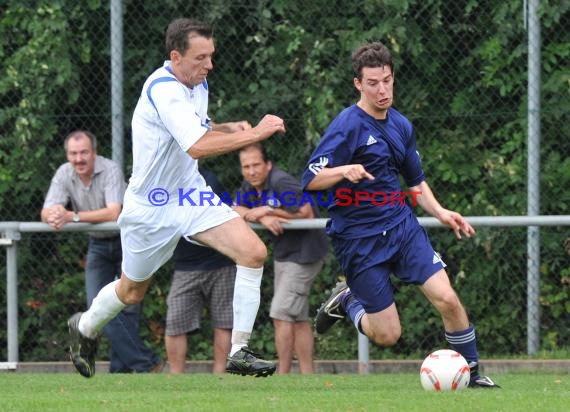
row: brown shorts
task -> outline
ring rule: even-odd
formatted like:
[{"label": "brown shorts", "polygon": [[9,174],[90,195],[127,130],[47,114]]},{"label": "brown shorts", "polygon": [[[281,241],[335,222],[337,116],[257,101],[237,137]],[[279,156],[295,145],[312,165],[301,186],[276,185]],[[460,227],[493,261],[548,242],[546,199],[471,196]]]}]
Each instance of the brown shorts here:
[{"label": "brown shorts", "polygon": [[270,312],[270,318],[293,322],[305,321],[309,320],[309,295],[312,284],[315,278],[323,266],[323,259],[319,261],[307,264],[300,264],[292,262],[288,262],[274,261],[274,268],[275,275],[274,284],[274,295],[271,303]]}]

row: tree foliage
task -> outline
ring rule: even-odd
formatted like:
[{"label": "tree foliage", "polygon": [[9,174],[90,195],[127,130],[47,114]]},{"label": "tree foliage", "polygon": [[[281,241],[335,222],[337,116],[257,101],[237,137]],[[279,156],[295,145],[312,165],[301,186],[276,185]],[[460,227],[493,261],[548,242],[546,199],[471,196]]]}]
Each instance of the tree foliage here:
[{"label": "tree foliage", "polygon": [[[393,50],[396,69],[396,106],[412,120],[418,132],[418,144],[430,184],[445,204],[467,215],[524,215],[526,211],[526,185],[527,93],[529,81],[527,71],[527,34],[520,1],[364,0],[349,2],[338,0],[180,1],[124,0],[124,48],[125,145],[128,159],[130,117],[145,77],[164,60],[163,32],[171,18],[190,15],[207,20],[214,25],[216,42],[216,69],[210,74],[212,116],[220,121],[245,118],[254,123],[268,111],[286,119],[288,133],[267,142],[269,154],[282,168],[299,175],[310,152],[333,116],[358,98],[351,81],[350,54],[357,45],[369,40],[382,40]],[[6,0],[0,8],[0,220],[36,220],[53,171],[63,161],[62,136],[80,125],[87,127],[97,124],[98,135],[110,136],[110,56],[109,3],[100,1],[48,0],[23,1]],[[450,264],[449,272],[477,324],[483,352],[519,353],[525,350],[525,230],[502,232],[487,228],[471,244],[456,243],[447,232],[433,231],[432,239]],[[540,145],[542,214],[569,214],[570,167],[568,131],[570,107],[570,35],[568,31],[570,1],[541,1],[540,12],[542,32],[541,63],[541,123],[545,136]],[[544,348],[555,348],[569,343],[568,249],[562,229],[542,237],[543,243],[559,253],[541,265],[542,285],[541,296]],[[46,268],[43,256],[21,247],[20,272],[35,274],[21,281],[20,302],[31,302],[41,292],[42,301],[77,303],[77,283],[66,279],[82,272],[70,273],[63,262],[75,260],[59,243],[54,260]],[[395,284],[405,331],[400,346],[372,354],[377,357],[404,355],[442,345],[439,318],[414,289]],[[36,336],[38,342],[23,355],[29,361],[53,356],[41,342],[61,340],[61,321],[68,313],[39,321],[42,311],[22,303],[21,311],[27,315],[19,334],[28,342]],[[342,325],[330,336],[318,339],[318,357],[354,357],[356,352],[351,325]],[[263,303],[256,328],[258,349],[272,351],[273,340],[267,302],[272,293],[271,268],[268,264]],[[148,320],[161,325],[169,276],[158,277],[144,308]],[[229,188],[239,183],[233,154],[207,162]],[[315,284],[311,304],[315,307],[340,274],[332,258]],[[41,282],[45,271],[63,273],[55,288],[46,289]],[[501,258],[507,250],[523,262],[521,273],[513,273],[512,263]],[[147,339],[157,345],[161,344],[159,327]],[[102,138],[100,153],[109,155],[110,141]],[[196,357],[209,357],[211,348],[201,345]]]}]

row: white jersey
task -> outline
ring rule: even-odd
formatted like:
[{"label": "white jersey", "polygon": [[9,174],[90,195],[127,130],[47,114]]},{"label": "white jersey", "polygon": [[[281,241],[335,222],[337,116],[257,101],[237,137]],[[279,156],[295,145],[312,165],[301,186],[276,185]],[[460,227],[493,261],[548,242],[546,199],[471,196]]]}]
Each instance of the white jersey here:
[{"label": "white jersey", "polygon": [[207,186],[198,171],[198,163],[186,151],[209,130],[209,118],[207,114],[208,102],[208,87],[206,79],[199,85],[189,88],[176,79],[170,68],[170,61],[165,61],[162,67],[156,70],[149,76],[144,85],[132,119],[133,170],[127,189],[144,203],[151,190],[158,188],[166,190],[169,194],[169,202],[177,202],[179,189],[186,191],[193,188],[199,190]]},{"label": "white jersey", "polygon": [[[208,100],[208,86],[206,81],[192,88],[187,87],[177,80],[170,70],[170,62],[166,61],[163,67],[156,70],[146,81],[133,115],[132,126],[133,154],[133,172],[124,199],[124,206],[118,220],[123,250],[122,271],[133,281],[145,281],[170,258],[181,237],[190,237],[240,216],[219,199],[206,184],[198,169],[198,162],[187,153],[188,149],[210,129],[207,112]],[[211,203],[201,201],[200,191],[212,194]]]}]

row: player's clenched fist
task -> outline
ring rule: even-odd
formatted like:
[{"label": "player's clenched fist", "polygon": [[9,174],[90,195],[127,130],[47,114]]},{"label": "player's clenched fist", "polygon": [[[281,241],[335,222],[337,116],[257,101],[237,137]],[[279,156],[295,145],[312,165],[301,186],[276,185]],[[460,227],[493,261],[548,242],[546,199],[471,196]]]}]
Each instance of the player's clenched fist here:
[{"label": "player's clenched fist", "polygon": [[283,119],[274,115],[266,114],[260,121],[255,128],[261,141],[262,140],[268,138],[272,135],[277,132],[285,132],[285,127]]}]

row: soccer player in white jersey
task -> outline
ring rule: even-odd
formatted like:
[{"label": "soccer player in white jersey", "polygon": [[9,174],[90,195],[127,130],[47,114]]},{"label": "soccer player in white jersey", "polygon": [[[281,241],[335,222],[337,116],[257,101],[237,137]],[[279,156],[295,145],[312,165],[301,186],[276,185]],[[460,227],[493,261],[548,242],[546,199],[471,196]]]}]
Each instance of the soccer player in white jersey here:
[{"label": "soccer player in white jersey", "polygon": [[[138,303],[143,299],[153,275],[171,256],[181,236],[211,247],[235,260],[237,268],[233,304],[234,326],[232,332],[232,345],[225,368],[230,373],[259,376],[272,375],[276,364],[262,359],[247,347],[260,303],[260,285],[267,252],[265,245],[242,218],[213,194],[198,171],[198,159],[226,153],[285,131],[283,119],[273,115],[265,115],[254,128],[246,121],[216,124],[210,120],[207,113],[208,99],[207,75],[213,67],[212,58],[215,50],[211,27],[201,21],[183,18],[172,21],[166,30],[166,48],[170,58],[146,80],[132,118],[133,172],[125,194],[123,210],[119,218],[123,251],[122,274],[120,279],[105,286],[96,297],[88,311],[74,314],[69,321],[71,359],[80,374],[88,378],[95,374],[95,350],[100,329],[126,306]],[[211,202],[203,200],[201,192],[208,192],[214,196]]]}]

